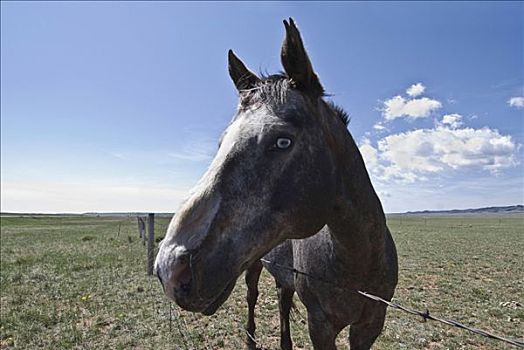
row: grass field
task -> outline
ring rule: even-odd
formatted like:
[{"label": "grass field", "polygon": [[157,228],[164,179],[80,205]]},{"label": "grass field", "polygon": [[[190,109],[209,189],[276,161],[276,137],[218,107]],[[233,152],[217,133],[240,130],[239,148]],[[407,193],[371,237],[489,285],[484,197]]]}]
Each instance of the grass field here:
[{"label": "grass field", "polygon": [[[214,316],[208,317],[182,312],[164,298],[157,280],[146,276],[145,249],[138,237],[136,218],[39,217],[2,217],[1,222],[1,306],[0,339],[2,349],[226,349],[243,349],[244,337],[243,327],[246,317],[245,286],[241,278],[231,297]],[[433,314],[454,319],[502,335],[522,338],[524,327],[524,216],[421,217],[393,216],[388,219],[399,253],[400,277],[394,301],[421,310],[429,309]],[[389,309],[385,330],[375,345],[375,349],[506,349],[507,345],[434,322],[423,323],[419,318]],[[260,285],[261,293],[257,307],[257,336],[264,348],[277,349],[279,340],[278,309],[272,278],[264,271]],[[292,324],[292,335],[296,349],[309,349],[305,309],[296,298],[297,307]],[[156,229],[162,236],[169,219],[157,218]],[[347,330],[338,339],[340,345],[346,344]]]}]

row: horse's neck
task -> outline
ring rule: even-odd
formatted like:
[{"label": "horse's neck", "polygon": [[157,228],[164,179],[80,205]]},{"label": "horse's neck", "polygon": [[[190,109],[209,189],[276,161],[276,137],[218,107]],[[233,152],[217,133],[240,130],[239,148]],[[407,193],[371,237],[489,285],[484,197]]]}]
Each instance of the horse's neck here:
[{"label": "horse's neck", "polygon": [[385,254],[385,241],[387,233],[386,221],[380,201],[374,190],[364,165],[362,157],[355,143],[348,133],[342,139],[343,146],[338,167],[339,179],[338,191],[335,209],[327,224],[333,240],[333,248],[338,260],[345,264],[351,272],[358,271],[365,272],[377,268]]}]

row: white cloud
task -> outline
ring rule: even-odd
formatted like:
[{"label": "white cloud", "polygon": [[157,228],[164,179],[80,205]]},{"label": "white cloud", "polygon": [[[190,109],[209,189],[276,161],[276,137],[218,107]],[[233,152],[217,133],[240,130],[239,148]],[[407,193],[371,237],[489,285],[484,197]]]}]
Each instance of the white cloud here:
[{"label": "white cloud", "polygon": [[386,127],[380,122],[377,123],[373,125],[373,129],[378,130],[376,131],[381,131],[386,130]]},{"label": "white cloud", "polygon": [[458,114],[447,114],[449,115],[444,115],[442,119],[442,124],[448,125],[452,128],[455,129],[462,125],[461,118],[462,120],[462,116]]},{"label": "white cloud", "polygon": [[364,161],[367,167],[373,169],[377,166],[378,162],[378,154],[377,149],[372,146],[369,139],[365,138],[363,141],[363,143],[359,148],[360,151],[364,159]]},{"label": "white cloud", "polygon": [[524,98],[523,96],[519,96],[517,97],[511,97],[508,101],[507,103],[512,107],[519,108],[524,108]]},{"label": "white cloud", "polygon": [[399,118],[407,118],[411,119],[426,118],[434,111],[439,109],[443,106],[440,101],[426,97],[418,97],[425,92],[426,87],[421,83],[417,83],[412,85],[406,90],[407,98],[400,95],[395,96],[383,102],[383,107],[379,109],[387,122]]},{"label": "white cloud", "polygon": [[388,164],[385,176],[393,177],[397,175],[408,180],[415,180],[415,177],[421,174],[436,173],[450,169],[471,168],[477,168],[495,173],[501,170],[519,164],[516,153],[518,146],[510,136],[501,135],[498,130],[487,128],[478,129],[466,128],[458,129],[441,125],[433,129],[420,129],[387,136],[378,142],[379,157]]},{"label": "white cloud", "polygon": [[413,119],[428,117],[432,111],[434,111],[442,107],[442,104],[438,101],[425,97],[413,99],[406,99],[399,95],[384,102],[384,107],[382,110],[383,115],[387,121],[393,120],[397,118],[405,117]]},{"label": "white cloud", "polygon": [[420,83],[416,83],[418,84],[414,84],[407,89],[406,92],[409,96],[414,97],[421,95],[425,90],[426,87]]},{"label": "white cloud", "polygon": [[451,114],[434,128],[426,129],[418,129],[396,134],[389,135],[379,140],[376,148],[372,145],[369,139],[365,139],[359,148],[364,158],[367,167],[374,178],[380,181],[398,183],[410,183],[428,180],[429,176],[443,173],[450,170],[475,169],[496,174],[505,169],[519,164],[517,152],[520,146],[508,135],[501,135],[498,130],[485,127],[480,129],[466,128],[459,128],[461,116],[457,114]]}]

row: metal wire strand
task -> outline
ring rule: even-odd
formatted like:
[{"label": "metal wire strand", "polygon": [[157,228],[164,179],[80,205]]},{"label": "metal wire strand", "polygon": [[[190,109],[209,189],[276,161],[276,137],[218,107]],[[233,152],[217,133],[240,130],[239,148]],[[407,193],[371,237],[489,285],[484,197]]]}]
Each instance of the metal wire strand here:
[{"label": "metal wire strand", "polygon": [[[447,325],[463,329],[481,336],[500,341],[510,344],[519,348],[524,348],[524,342],[520,340],[512,339],[496,335],[481,329],[474,328],[454,320],[437,317],[430,314],[429,309],[423,312],[402,306],[402,305],[386,300],[378,296],[359,290],[352,290],[351,292],[359,294],[371,300],[383,303],[390,307],[403,311],[410,314],[422,317],[424,321],[429,320],[437,321]],[[297,275],[302,275],[307,277],[333,286],[337,288],[342,288],[334,283],[311,275],[305,272],[296,269],[296,268],[284,265],[265,259],[259,259],[263,262],[274,266],[278,268],[290,271]]]},{"label": "metal wire strand", "polygon": [[[385,304],[390,307],[413,315],[422,317],[424,321],[431,320],[436,321],[451,326],[466,330],[481,336],[506,343],[520,348],[524,348],[524,341],[504,337],[476,328],[474,328],[454,320],[442,318],[434,316],[427,310],[423,312],[400,305],[364,291],[357,290],[353,290],[349,292],[356,293],[371,300]],[[312,275],[308,273],[298,270],[296,268],[265,259],[259,259],[264,263],[272,265],[277,268],[293,272],[296,275],[302,275],[307,277],[330,285],[335,288],[346,290],[335,283]],[[182,325],[180,321],[180,316],[176,310],[171,309],[170,304],[170,322],[172,321],[171,314],[175,310],[175,321],[185,347],[189,347],[182,331],[181,326],[187,328],[187,324],[184,319]],[[244,330],[249,337],[254,341],[258,348],[265,349],[260,341]],[[153,289],[151,283],[151,279],[149,279],[149,292],[151,293]],[[194,347],[193,339],[188,337]],[[162,224],[162,233],[166,229]],[[206,345],[209,346],[206,337]],[[153,304],[155,299],[153,297]]]}]

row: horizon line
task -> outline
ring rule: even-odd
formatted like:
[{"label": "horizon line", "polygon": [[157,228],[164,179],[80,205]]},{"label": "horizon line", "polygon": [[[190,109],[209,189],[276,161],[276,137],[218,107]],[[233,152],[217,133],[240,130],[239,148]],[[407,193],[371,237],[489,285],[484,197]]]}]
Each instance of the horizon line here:
[{"label": "horizon line", "polygon": [[[135,211],[107,211],[67,212],[18,212],[0,211],[0,215],[17,215],[21,216],[26,215],[60,215],[65,216],[69,215],[74,216],[101,215],[125,215],[148,214],[152,213],[159,215],[173,215],[177,212],[163,211],[146,211],[139,210]],[[404,214],[440,212],[467,211],[489,209],[499,209],[517,207],[524,207],[524,204],[513,204],[515,205],[492,206],[487,206],[472,208],[456,209],[458,208],[448,209],[427,209],[411,210],[403,212],[385,212],[385,214]]]}]

